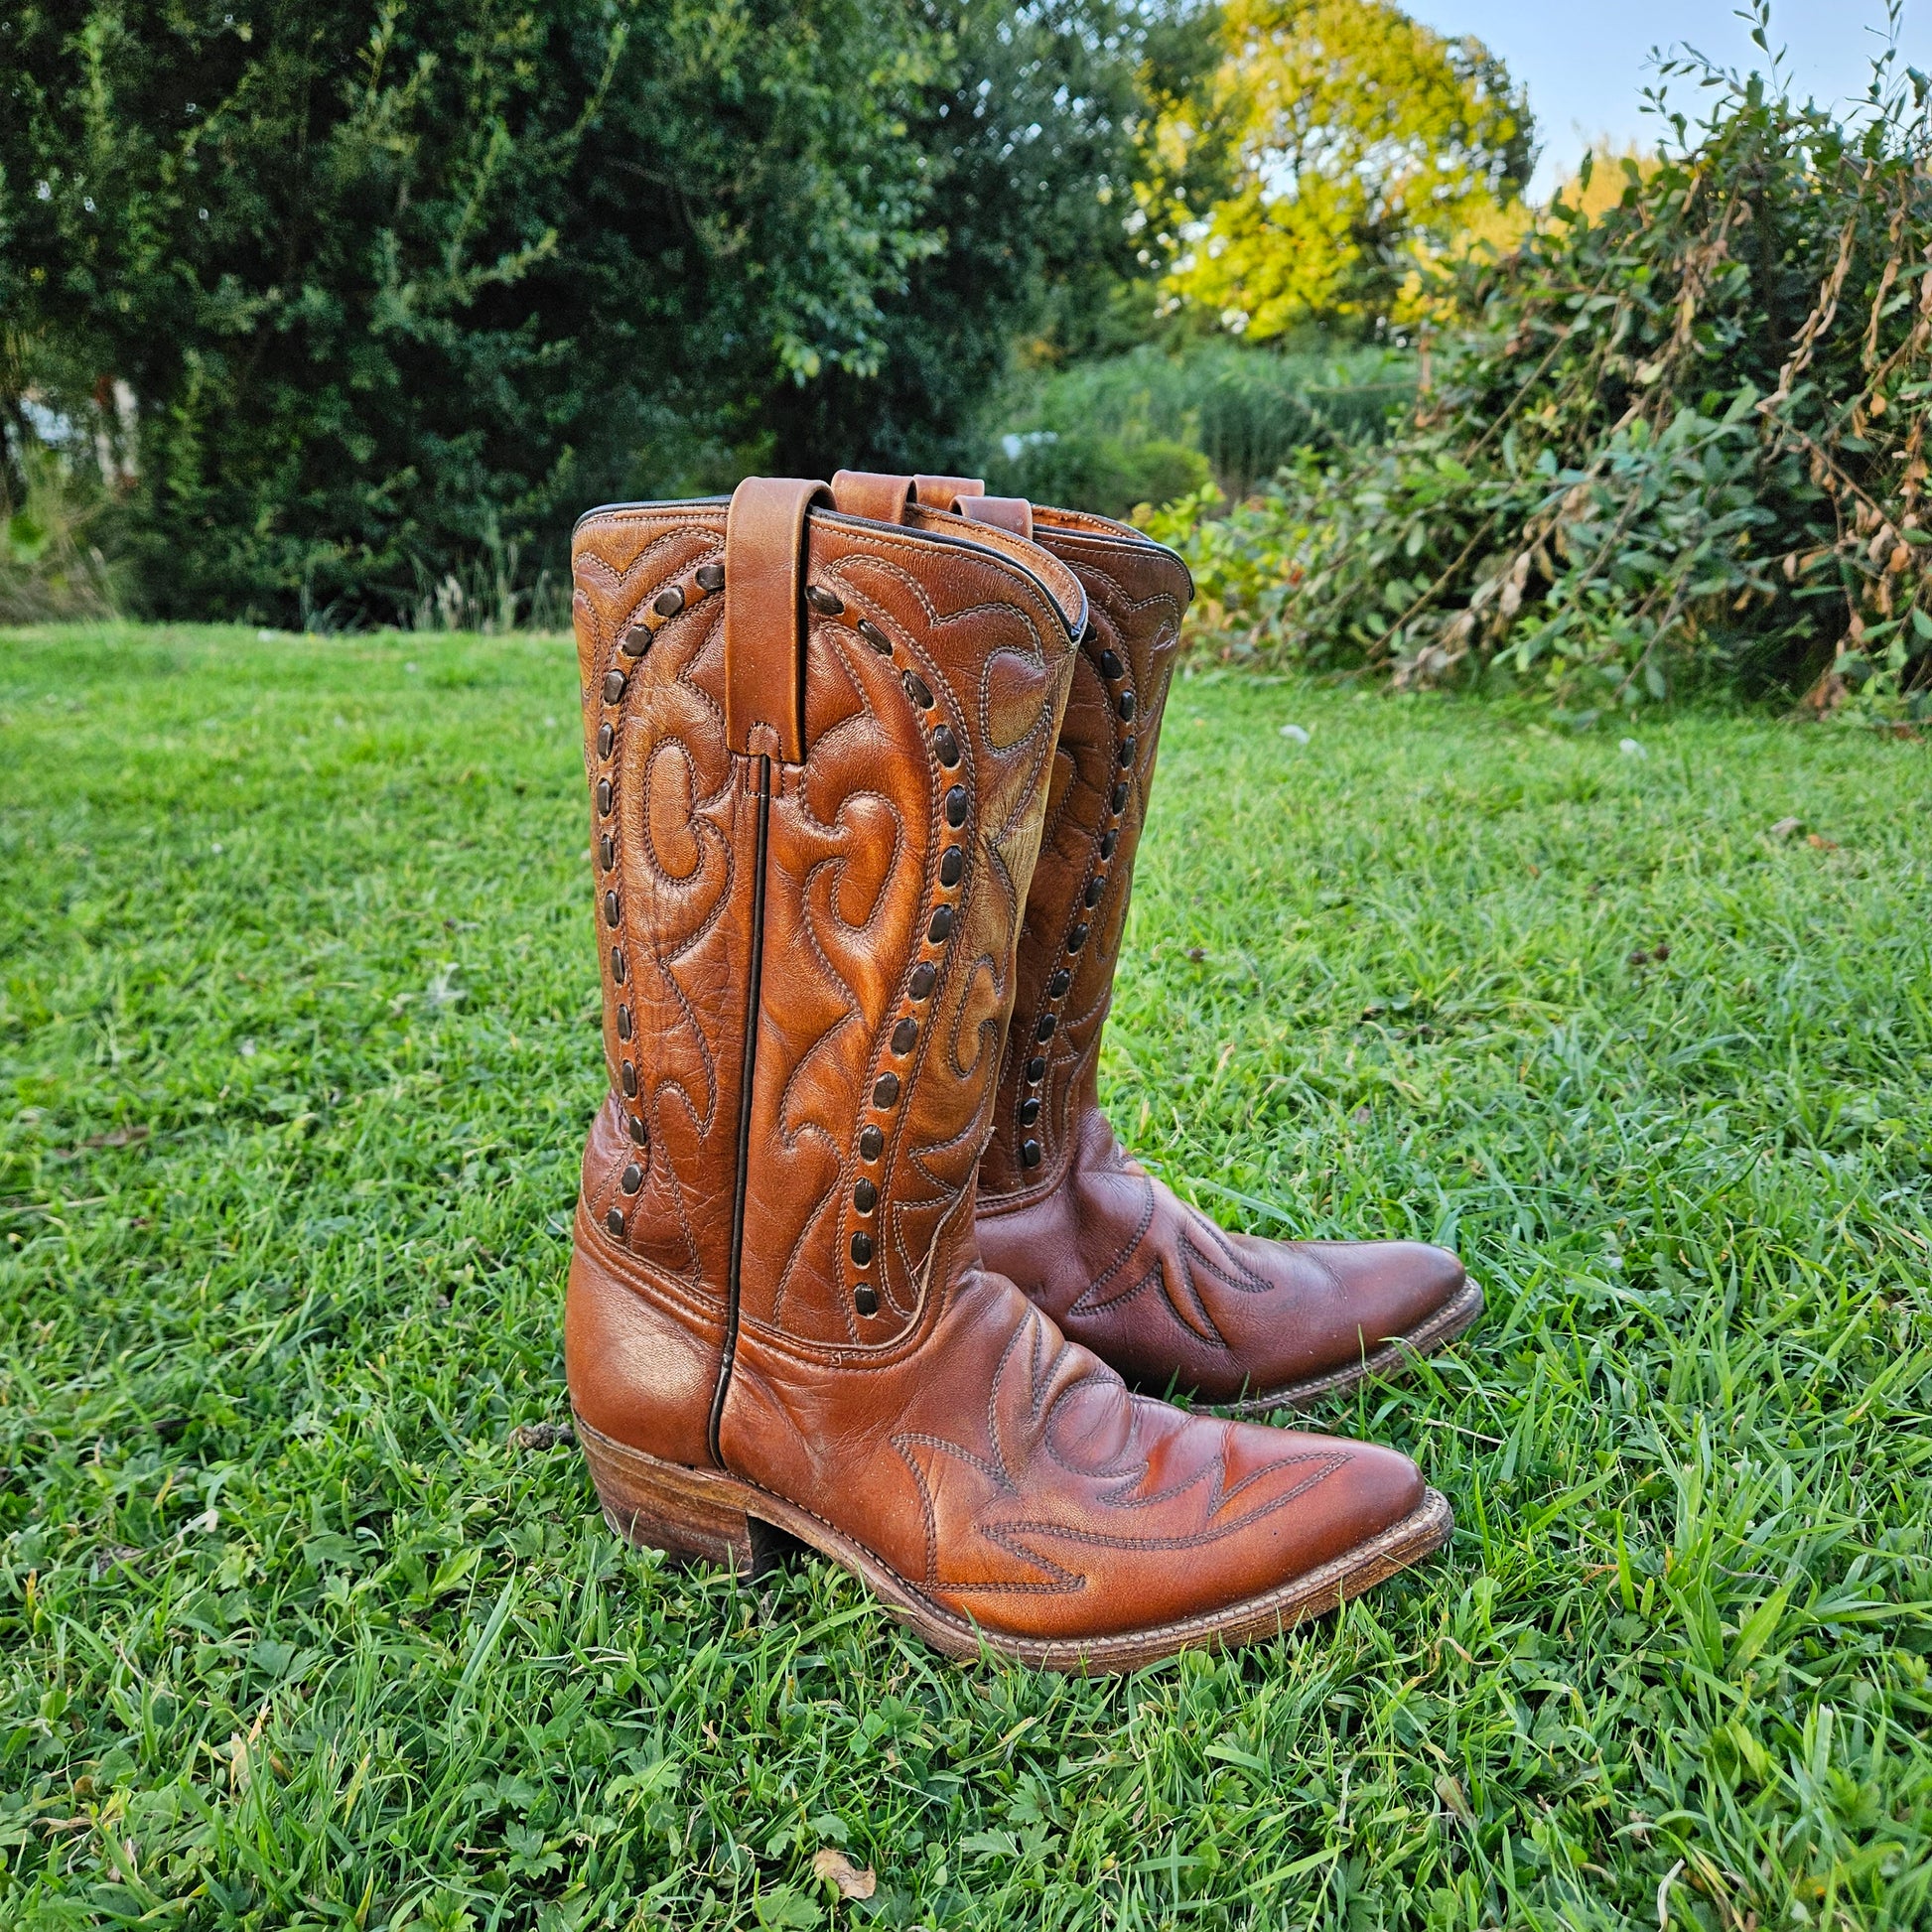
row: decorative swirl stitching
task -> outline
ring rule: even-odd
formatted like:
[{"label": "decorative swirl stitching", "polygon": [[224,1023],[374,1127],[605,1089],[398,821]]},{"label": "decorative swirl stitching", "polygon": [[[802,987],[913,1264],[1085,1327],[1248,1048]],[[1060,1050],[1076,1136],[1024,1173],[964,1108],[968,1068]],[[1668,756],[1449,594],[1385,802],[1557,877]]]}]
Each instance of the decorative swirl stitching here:
[{"label": "decorative swirl stitching", "polygon": [[[923,1068],[929,1048],[930,1021],[950,945],[951,927],[968,889],[966,866],[949,886],[936,875],[948,851],[959,850],[963,860],[972,847],[972,745],[932,659],[897,626],[897,640],[881,623],[894,621],[882,607],[861,611],[847,573],[807,586],[806,601],[816,620],[840,625],[876,656],[897,665],[901,645],[918,669],[901,671],[897,688],[912,711],[936,715],[924,731],[933,834],[925,898],[927,927],[947,907],[947,930],[936,939],[928,929],[903,970],[898,997],[880,1022],[861,1090],[864,1096],[850,1142],[857,1147],[868,1128],[878,1130],[881,1152],[864,1164],[875,1171],[848,1184],[850,1154],[841,1162],[840,1206],[835,1226],[837,1266],[849,1281],[849,1307],[864,1318],[879,1313],[881,1289],[896,1314],[910,1316],[918,1305],[902,1305],[883,1264],[873,1276],[874,1261],[884,1262],[894,1157],[907,1112],[902,1105]],[[859,1001],[824,953],[810,913],[810,883],[824,865],[847,863],[843,858],[821,862],[804,882],[805,928],[814,956],[822,961],[850,1002],[847,1018],[856,1017]],[[956,843],[948,835],[947,802],[956,788],[966,801]],[[922,587],[898,569],[886,565],[884,575],[910,585],[921,611],[934,616]],[[824,1203],[814,1206],[780,1280],[787,1280]],[[892,1036],[908,1020],[917,1031],[905,1054],[892,1049]],[[807,1059],[846,1023],[844,1018],[801,1054],[786,1088]],[[931,967],[930,984],[916,1000],[910,986],[921,966]],[[908,1274],[917,1274],[896,1223],[894,1244]],[[943,765],[939,753],[942,737],[950,742],[952,763]],[[905,831],[895,810],[897,859]],[[861,1188],[871,1189],[869,1210],[858,1205]],[[862,1338],[848,1313],[845,1323],[855,1342]],[[813,823],[829,833],[837,826],[814,818]],[[771,1319],[776,1322],[779,1304],[774,1298]],[[890,1098],[878,1097],[890,1080]]]},{"label": "decorative swirl stitching", "polygon": [[[642,608],[633,607],[625,623],[616,629],[616,650],[600,649],[599,660],[604,666],[598,690],[603,715],[594,741],[593,795],[597,819],[604,828],[600,853],[609,850],[602,908],[611,936],[611,973],[620,989],[631,979],[624,869],[627,841],[619,836],[618,767],[634,672],[621,662],[646,657],[660,629],[724,587],[724,566],[710,557],[667,586],[656,589]],[[619,1054],[619,1087],[625,1105],[623,1114],[636,1149],[633,1162],[648,1174],[660,1088],[644,1099],[633,1041],[624,1041],[633,1051]],[[677,1088],[695,1119],[716,1107],[717,1077],[706,1040],[680,985],[658,948],[645,949],[693,1030],[711,1091],[707,1108],[698,1110],[687,1090]],[[606,577],[620,588],[679,533],[667,532],[619,573],[593,555]],[[697,1246],[676,1174],[671,1173],[668,1184],[689,1254],[696,1260]],[[616,1240],[627,1242],[631,1220],[614,1199],[604,1214],[607,1230]],[[653,851],[648,854],[653,871],[676,892],[686,884],[666,872]],[[722,894],[710,915],[715,919],[727,898]],[[703,831],[698,832],[701,875],[703,871]],[[650,847],[647,826],[642,844]]]},{"label": "decorative swirl stitching", "polygon": [[[1116,862],[1120,841],[1145,818],[1147,777],[1165,709],[1167,679],[1159,674],[1160,663],[1177,645],[1181,612],[1169,591],[1133,598],[1119,577],[1084,556],[1073,565],[1089,598],[1089,622],[1080,639],[1081,654],[1099,679],[1111,731],[1108,775],[1099,792],[1104,807],[1094,828],[1084,835],[1090,849],[1081,884],[1061,924],[1052,972],[1039,988],[1024,1023],[1018,1013],[1010,1035],[1013,1093],[1002,1135],[1012,1134],[1013,1160],[1027,1173],[1039,1168],[1049,1147],[1063,1147],[1072,1139],[1075,1080],[1068,1075],[1097,1041],[1097,1035],[1074,1042],[1069,1034],[1106,1011],[1111,998],[1111,973],[1097,973],[1098,990],[1091,1004],[1075,1017],[1062,1004],[1077,987],[1080,962],[1064,946],[1076,926],[1087,924],[1082,946],[1098,945],[1090,956],[1097,964],[1115,958],[1125,903],[1119,885],[1128,875]],[[1135,651],[1126,643],[1138,618],[1163,606],[1168,614],[1147,648],[1145,674],[1136,679]],[[1053,828],[1057,833],[1084,788],[1076,759],[1074,776],[1061,796]],[[1139,738],[1129,766],[1119,765],[1120,748],[1130,735]],[[1120,717],[1120,696],[1134,692],[1133,719]],[[1049,1039],[1037,1038],[1039,1023],[1050,1013],[1055,1021]],[[1090,909],[1082,901],[1097,876],[1102,890]],[[1146,686],[1160,687],[1161,703],[1144,707]],[[1112,830],[1114,850],[1103,859],[1099,849]],[[1122,674],[1117,680],[1105,675],[1110,657]],[[1118,811],[1111,804],[1123,783],[1127,788]],[[1066,983],[1057,997],[1050,990],[1062,972]]]},{"label": "decorative swirl stitching", "polygon": [[[1228,1479],[1227,1429],[1214,1455],[1161,1489],[1146,1487],[1153,1463],[1144,1445],[1143,1420],[1153,1405],[1128,1395],[1129,1430],[1120,1448],[1098,1467],[1071,1462],[1055,1446],[1053,1422],[1056,1413],[1094,1387],[1119,1391],[1118,1377],[1099,1367],[1055,1388],[1052,1380],[1071,1348],[1064,1340],[1050,1347],[1044,1322],[1032,1310],[1011,1334],[989,1378],[983,1452],[928,1430],[896,1431],[890,1441],[913,1479],[925,1524],[924,1587],[956,1596],[1060,1594],[1086,1587],[1087,1578],[1032,1544],[1042,1539],[1088,1549],[1167,1553],[1203,1549],[1241,1532],[1301,1499],[1353,1460],[1348,1450],[1305,1451],[1269,1459],[1232,1484]],[[1191,1491],[1203,1491],[1194,1529],[1174,1534],[1149,1536],[1091,1528],[1038,1515],[988,1520],[988,1506],[1024,1496],[1002,1430],[1000,1415],[1023,1350],[1029,1387],[1019,1408],[1034,1440],[1057,1466],[1085,1484],[1098,1506],[1128,1515],[1171,1504]],[[938,1510],[918,1449],[940,1454],[979,1474],[992,1493],[972,1511],[973,1532],[1033,1576],[995,1579],[941,1577]],[[1299,1468],[1303,1475],[1254,1505],[1215,1520],[1257,1486]],[[954,1534],[947,1546],[957,1552],[961,1540]]]},{"label": "decorative swirl stitching", "polygon": [[1105,808],[1094,834],[1081,886],[1064,912],[1054,952],[1056,967],[1042,986],[1022,1030],[1014,1035],[1019,1075],[1014,1096],[1013,1125],[1021,1168],[1029,1171],[1041,1165],[1041,1142],[1028,1132],[1040,1120],[1042,1088],[1052,1067],[1048,1047],[1061,1023],[1061,1010],[1113,876],[1110,869],[1130,796],[1137,747],[1132,728],[1138,705],[1128,664],[1109,647],[1096,658],[1113,730],[1110,768],[1121,775],[1113,778],[1105,794]]}]

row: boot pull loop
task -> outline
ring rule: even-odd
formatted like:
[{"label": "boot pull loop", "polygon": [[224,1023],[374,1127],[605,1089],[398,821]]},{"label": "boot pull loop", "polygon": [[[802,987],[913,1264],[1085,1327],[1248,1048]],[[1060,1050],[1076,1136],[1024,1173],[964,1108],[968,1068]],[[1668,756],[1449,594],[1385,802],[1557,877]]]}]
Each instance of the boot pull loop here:
[{"label": "boot pull loop", "polygon": [[831,502],[831,492],[821,481],[749,477],[734,490],[727,522],[724,605],[727,736],[733,752],[769,755],[786,763],[802,763],[804,756],[804,648],[807,519],[813,504]]},{"label": "boot pull loop", "polygon": [[831,487],[838,511],[888,523],[902,523],[909,506],[946,513],[957,509],[965,499],[983,497],[986,489],[982,480],[940,475],[907,475],[841,470],[833,476]]},{"label": "boot pull loop", "polygon": [[1026,498],[985,495],[960,495],[953,507],[964,519],[990,524],[1031,540],[1034,535],[1033,504]]},{"label": "boot pull loop", "polygon": [[921,508],[948,512],[958,507],[959,499],[981,497],[986,493],[983,480],[960,477],[920,474],[912,479],[916,500]]},{"label": "boot pull loop", "polygon": [[909,476],[841,470],[832,477],[831,487],[835,507],[842,513],[899,525],[904,522],[906,510],[915,502],[914,487],[915,480]]},{"label": "boot pull loop", "polygon": [[835,505],[842,512],[884,522],[902,523],[908,507],[955,513],[968,520],[990,524],[1032,540],[1033,532],[1032,504],[1024,498],[988,496],[982,480],[938,475],[905,476],[841,470],[833,477],[832,489]]}]

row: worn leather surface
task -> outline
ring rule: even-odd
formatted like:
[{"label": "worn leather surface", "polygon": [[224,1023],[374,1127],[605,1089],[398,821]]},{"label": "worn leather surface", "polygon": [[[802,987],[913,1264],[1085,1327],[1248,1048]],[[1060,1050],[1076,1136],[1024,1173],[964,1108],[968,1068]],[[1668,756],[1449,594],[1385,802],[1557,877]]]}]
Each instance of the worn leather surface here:
[{"label": "worn leather surface", "polygon": [[1088,515],[1038,508],[1035,538],[1073,569],[1088,594],[1090,616],[1060,732],[1040,858],[1030,889],[1017,961],[1018,993],[990,1143],[980,1173],[979,1234],[986,1264],[1007,1273],[1079,1339],[1136,1383],[1225,1401],[1268,1394],[1357,1364],[1368,1349],[1407,1333],[1443,1309],[1464,1285],[1462,1266],[1446,1251],[1413,1243],[1283,1243],[1224,1233],[1125,1155],[1097,1104],[1096,1073],[1179,631],[1191,585],[1179,559],[1131,530]]},{"label": "worn leather surface", "polygon": [[1073,1146],[1057,1187],[1013,1206],[981,1200],[978,1226],[987,1265],[1009,1271],[1070,1336],[1087,1343],[1136,1387],[1189,1391],[1211,1403],[1253,1399],[1352,1367],[1376,1344],[1411,1332],[1449,1303],[1466,1279],[1455,1256],[1427,1244],[1391,1241],[1287,1243],[1224,1231],[1154,1177],[1125,1152],[1090,1091],[1091,1068],[1083,1072]]},{"label": "worn leather surface", "polygon": [[[975,1180],[997,1094],[1023,909],[1036,860],[1082,606],[1078,580],[1016,536],[913,510],[896,527],[812,511],[805,526],[802,759],[731,749],[722,616],[735,567],[722,504],[667,504],[599,511],[578,527],[574,556],[611,1094],[587,1146],[568,1322],[572,1398],[592,1426],[648,1453],[709,1463],[708,1407],[721,1464],[858,1540],[940,1605],[1017,1636],[1097,1637],[1207,1614],[1283,1584],[1410,1515],[1425,1492],[1408,1458],[1361,1445],[1191,1417],[1140,1396],[976,1257]],[[670,585],[684,589],[636,656],[639,619]],[[727,594],[695,596],[701,572],[723,561]],[[754,1001],[752,939],[761,903],[763,943]],[[743,1217],[734,1313],[731,1258]]]}]

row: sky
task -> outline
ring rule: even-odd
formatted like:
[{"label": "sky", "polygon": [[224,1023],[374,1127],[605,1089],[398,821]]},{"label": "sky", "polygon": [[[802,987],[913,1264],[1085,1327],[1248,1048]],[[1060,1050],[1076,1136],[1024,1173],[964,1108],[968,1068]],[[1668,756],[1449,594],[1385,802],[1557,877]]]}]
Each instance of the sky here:
[{"label": "sky", "polygon": [[[1641,89],[1652,80],[1650,50],[1688,42],[1725,68],[1764,66],[1733,0],[1406,0],[1406,11],[1446,35],[1474,34],[1527,84],[1544,152],[1531,191],[1539,200],[1570,173],[1591,140],[1607,135],[1614,146],[1655,144],[1651,117],[1641,113]],[[1770,46],[1787,48],[1796,93],[1825,101],[1860,96],[1868,84],[1870,57],[1882,47],[1884,0],[1773,0]],[[1901,62],[1932,72],[1932,0],[1904,0]],[[1692,111],[1700,91],[1680,81],[1670,91],[1685,111]]]}]

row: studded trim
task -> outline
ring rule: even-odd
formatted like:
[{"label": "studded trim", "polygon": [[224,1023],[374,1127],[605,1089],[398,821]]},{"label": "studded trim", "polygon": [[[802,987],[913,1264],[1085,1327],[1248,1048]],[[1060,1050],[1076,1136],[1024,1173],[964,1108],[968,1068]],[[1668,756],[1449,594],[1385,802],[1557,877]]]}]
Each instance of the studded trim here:
[{"label": "studded trim", "polygon": [[[629,976],[622,931],[623,910],[621,848],[615,823],[619,807],[617,757],[621,735],[621,711],[633,667],[649,653],[658,631],[725,587],[725,566],[715,560],[704,563],[650,595],[618,636],[616,650],[601,682],[600,697],[605,713],[596,730],[593,792],[597,820],[594,853],[601,889],[601,915],[611,937],[609,959],[612,981],[622,990]],[[635,1021],[621,992],[616,1009],[616,1029],[621,1048],[617,1076],[628,1138],[636,1151],[618,1178],[619,1195],[606,1210],[605,1225],[613,1238],[623,1240],[627,1223],[627,1202],[641,1191],[650,1162],[650,1132],[638,1106],[639,1074],[632,1052]]]},{"label": "studded trim", "polygon": [[1127,666],[1112,648],[1101,650],[1096,662],[1109,698],[1109,714],[1114,723],[1115,772],[1107,800],[1107,810],[1094,841],[1085,882],[1075,899],[1060,941],[1061,963],[1049,977],[1035,1008],[1024,1020],[1015,1015],[1016,1037],[1028,1041],[1032,1049],[1015,1092],[1014,1118],[1019,1161],[1030,1172],[1041,1163],[1041,1147],[1030,1131],[1037,1122],[1041,1106],[1040,1092],[1049,1070],[1048,1057],[1038,1049],[1051,1040],[1061,1021],[1063,1003],[1071,987],[1078,956],[1090,937],[1092,914],[1104,897],[1119,840],[1121,821],[1131,797],[1131,774],[1138,744],[1134,726],[1139,703]]},{"label": "studded trim", "polygon": [[[884,1243],[874,1218],[883,1197],[880,1176],[932,995],[945,963],[970,848],[971,791],[967,783],[954,781],[965,758],[961,742],[926,680],[914,669],[901,667],[899,681],[909,703],[921,714],[938,783],[944,787],[939,806],[943,828],[925,935],[910,966],[897,1009],[885,1026],[875,1078],[854,1140],[862,1174],[853,1184],[846,1206],[854,1227],[844,1248],[853,1310],[862,1317],[878,1316],[882,1304],[877,1268]],[[804,600],[816,617],[845,624],[880,657],[897,664],[895,644],[879,623],[853,610],[831,587],[807,585]]]}]

